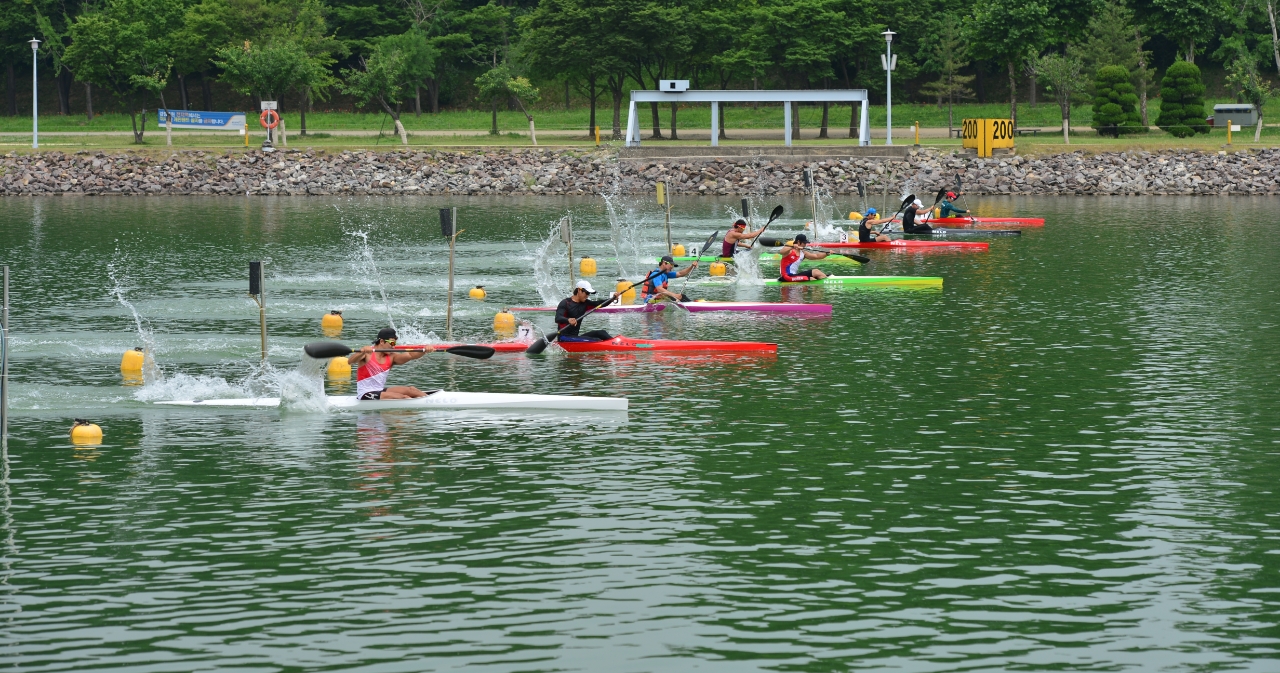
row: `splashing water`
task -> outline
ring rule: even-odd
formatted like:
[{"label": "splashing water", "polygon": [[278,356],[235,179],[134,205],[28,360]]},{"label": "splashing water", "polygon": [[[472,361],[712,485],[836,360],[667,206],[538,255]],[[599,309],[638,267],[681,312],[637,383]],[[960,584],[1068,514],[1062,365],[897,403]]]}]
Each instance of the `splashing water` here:
[{"label": "splashing water", "polygon": [[155,334],[148,321],[143,319],[133,303],[126,298],[126,294],[130,288],[128,277],[121,271],[121,267],[127,262],[127,258],[117,249],[115,256],[107,266],[107,274],[113,286],[107,291],[118,303],[129,311],[133,319],[138,339],[142,346],[144,355],[142,373],[144,385],[162,381],[165,375],[155,359],[156,345]]},{"label": "splashing water", "polygon": [[843,219],[833,196],[829,190],[821,187],[816,187],[816,199],[817,207],[814,218],[816,241],[838,241],[845,239],[841,236],[845,233],[842,225]]},{"label": "splashing water", "polygon": [[562,218],[551,224],[547,235],[533,252],[533,271],[536,288],[544,305],[555,305],[564,297],[568,295],[568,287],[567,276],[562,284],[558,277],[557,269],[562,267],[565,258],[560,255],[561,232],[566,218]]},{"label": "splashing water", "polygon": [[372,284],[377,290],[378,297],[374,296],[373,287],[369,291],[370,300],[375,300],[380,297],[390,327],[396,330],[396,326],[385,287],[375,261],[372,249],[369,244],[369,231],[365,230],[344,232],[350,236],[359,239],[360,243],[356,249],[355,256],[351,263],[351,267],[360,283]]},{"label": "splashing water", "polygon": [[244,379],[233,381],[218,376],[175,373],[162,380],[150,382],[134,392],[134,399],[143,402],[168,401],[186,401],[208,399],[280,397],[282,408],[313,412],[324,411],[329,407],[324,388],[323,375],[328,361],[304,358],[295,369],[280,369],[265,361],[256,364]]},{"label": "splashing water", "polygon": [[642,231],[644,219],[631,202],[620,194],[620,183],[615,181],[611,192],[602,195],[610,225],[610,240],[617,260],[619,276],[625,278],[643,278],[644,256],[641,249]]}]

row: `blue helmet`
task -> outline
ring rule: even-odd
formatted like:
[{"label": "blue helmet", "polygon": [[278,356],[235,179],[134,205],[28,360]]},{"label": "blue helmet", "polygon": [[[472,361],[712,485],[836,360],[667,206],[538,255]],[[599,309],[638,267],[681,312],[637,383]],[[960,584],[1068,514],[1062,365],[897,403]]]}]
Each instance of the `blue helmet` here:
[{"label": "blue helmet", "polygon": [[874,208],[868,208],[866,212],[866,215],[870,216],[875,215],[879,212]]}]

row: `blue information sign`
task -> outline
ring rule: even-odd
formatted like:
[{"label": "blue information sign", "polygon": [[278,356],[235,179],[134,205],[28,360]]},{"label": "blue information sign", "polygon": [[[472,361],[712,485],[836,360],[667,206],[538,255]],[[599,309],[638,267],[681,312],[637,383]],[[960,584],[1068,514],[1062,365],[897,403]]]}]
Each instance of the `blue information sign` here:
[{"label": "blue information sign", "polygon": [[[246,113],[226,112],[216,112],[177,110],[170,110],[173,116],[172,123],[173,128],[216,130],[234,131],[240,133],[244,132],[246,121]],[[161,126],[165,126],[167,120],[166,111],[162,109],[157,111],[157,123]]]}]

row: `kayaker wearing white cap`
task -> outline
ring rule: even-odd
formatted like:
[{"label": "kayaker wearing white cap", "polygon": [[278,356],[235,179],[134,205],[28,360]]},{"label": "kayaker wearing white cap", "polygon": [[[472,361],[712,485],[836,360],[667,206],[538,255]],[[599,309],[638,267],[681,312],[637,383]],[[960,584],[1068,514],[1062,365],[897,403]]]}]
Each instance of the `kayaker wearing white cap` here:
[{"label": "kayaker wearing white cap", "polygon": [[926,211],[926,209],[921,201],[913,196],[913,200],[909,206],[903,211],[902,220],[902,226],[904,234],[931,234],[934,230],[927,224],[915,222],[915,218]]},{"label": "kayaker wearing white cap", "polygon": [[595,330],[579,335],[580,326],[579,319],[589,310],[607,303],[610,300],[590,300],[590,295],[596,292],[586,279],[577,281],[572,295],[561,301],[557,307],[555,315],[555,321],[560,332],[560,340],[567,338],[575,341],[598,340],[609,340],[613,337],[603,330]]}]

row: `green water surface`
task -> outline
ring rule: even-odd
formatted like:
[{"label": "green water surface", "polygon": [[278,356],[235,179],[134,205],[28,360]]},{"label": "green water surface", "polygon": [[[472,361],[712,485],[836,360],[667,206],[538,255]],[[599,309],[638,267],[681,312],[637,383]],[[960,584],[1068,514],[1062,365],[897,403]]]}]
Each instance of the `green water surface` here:
[{"label": "green water surface", "polygon": [[[312,412],[299,347],[319,338],[322,313],[344,310],[344,343],[361,344],[392,319],[409,340],[444,338],[448,259],[436,209],[460,206],[454,340],[492,341],[491,317],[502,306],[541,304],[534,267],[552,270],[543,287],[568,288],[564,247],[538,252],[552,222],[572,211],[576,253],[597,257],[604,289],[662,252],[661,212],[646,201],[620,202],[639,233],[612,232],[600,200],[0,198],[0,260],[12,269],[10,430],[0,500],[0,668],[25,671],[847,671],[1276,671],[1280,638],[1280,500],[1274,492],[1280,473],[1280,269],[1274,199],[1022,198],[979,202],[978,213],[1044,216],[1049,224],[977,252],[865,251],[874,261],[855,273],[944,276],[942,292],[766,287],[694,279],[685,292],[703,298],[823,301],[835,305],[830,319],[682,312],[590,318],[591,326],[634,337],[776,341],[778,356],[499,355],[485,362],[437,354],[393,371],[393,382],[461,390],[627,396],[629,413]],[[726,199],[679,202],[674,238],[691,244],[728,225]],[[271,365],[259,367],[257,308],[246,295],[248,260],[266,259]],[[155,400],[281,394],[286,410],[157,408]],[[120,354],[149,340],[160,373],[143,385],[122,385]],[[66,432],[77,416],[104,427],[103,446],[73,447]],[[771,231],[798,233],[806,205],[798,197]],[[484,304],[464,298],[476,283],[490,292]],[[352,391],[350,382],[328,383],[330,394]],[[136,307],[145,338],[121,298]]]}]

